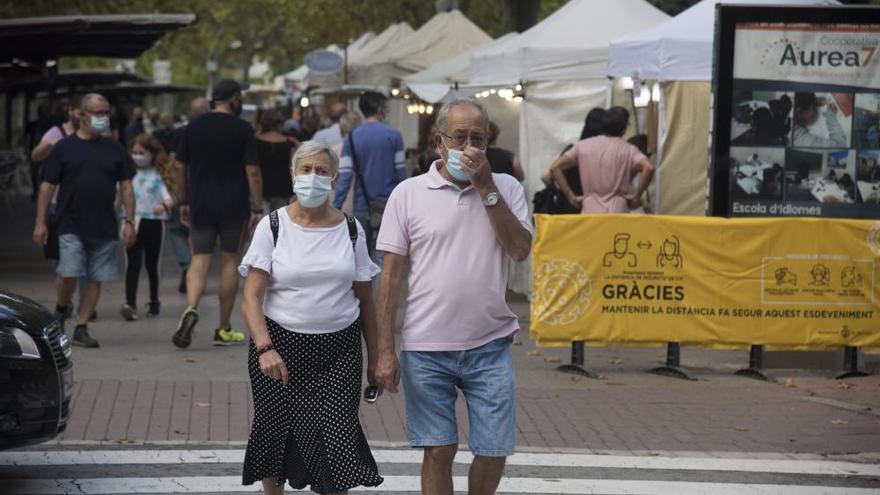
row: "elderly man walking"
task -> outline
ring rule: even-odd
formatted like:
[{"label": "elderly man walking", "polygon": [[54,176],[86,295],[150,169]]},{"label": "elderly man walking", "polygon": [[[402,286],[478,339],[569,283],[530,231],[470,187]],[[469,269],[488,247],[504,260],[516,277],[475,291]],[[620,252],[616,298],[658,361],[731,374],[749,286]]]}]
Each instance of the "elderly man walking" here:
[{"label": "elderly man walking", "polygon": [[[421,492],[428,495],[453,494],[452,467],[458,443],[455,409],[458,388],[462,393],[468,408],[469,448],[475,456],[469,475],[469,494],[493,494],[500,481],[507,456],[514,453],[516,427],[514,370],[509,345],[519,328],[517,318],[505,302],[508,259],[523,260],[529,255],[533,233],[522,186],[511,176],[492,173],[485,155],[489,132],[488,114],[480,104],[468,98],[447,102],[437,114],[437,131],[432,139],[442,159],[435,161],[427,173],[403,182],[390,194],[376,248],[386,253],[379,295],[379,356],[372,382],[395,393],[402,373],[405,394],[408,432],[411,446],[424,449]],[[393,332],[405,265],[409,264],[407,307],[402,332],[400,363],[395,355]]]},{"label": "elderly man walking", "polygon": [[56,272],[61,281],[58,287],[56,312],[63,323],[79,277],[86,277],[87,283],[82,294],[72,344],[85,347],[98,347],[100,343],[89,334],[87,325],[99,299],[102,282],[113,281],[117,276],[117,258],[119,231],[114,208],[118,184],[126,214],[121,236],[127,249],[135,242],[134,215],[134,194],[131,180],[134,175],[132,158],[120,144],[103,136],[110,127],[110,105],[102,95],[92,93],[84,96],[81,102],[80,123],[76,132],[59,141],[52,149],[46,162],[38,199],[37,212],[33,234],[34,241],[43,247],[48,241],[48,212],[51,199],[60,186],[59,196],[53,218],[58,234],[59,256]]}]

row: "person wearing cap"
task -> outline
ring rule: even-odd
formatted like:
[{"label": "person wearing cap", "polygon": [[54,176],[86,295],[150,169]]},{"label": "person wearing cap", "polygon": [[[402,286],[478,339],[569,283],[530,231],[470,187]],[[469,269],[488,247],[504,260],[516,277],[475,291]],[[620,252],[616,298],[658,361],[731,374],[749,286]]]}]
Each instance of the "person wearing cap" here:
[{"label": "person wearing cap", "polygon": [[184,165],[178,169],[179,196],[181,221],[190,226],[190,243],[193,256],[186,280],[187,307],[181,316],[172,340],[177,347],[186,348],[191,344],[193,331],[199,319],[198,305],[204,292],[213,252],[219,238],[221,257],[219,297],[220,307],[219,324],[214,333],[213,344],[221,346],[244,343],[244,334],[231,328],[230,319],[238,288],[237,267],[245,235],[253,230],[262,215],[262,179],[258,162],[256,141],[253,130],[248,123],[239,118],[242,108],[242,93],[249,85],[223,78],[213,86],[211,103],[213,110],[197,117],[189,123],[177,150],[176,159]]}]

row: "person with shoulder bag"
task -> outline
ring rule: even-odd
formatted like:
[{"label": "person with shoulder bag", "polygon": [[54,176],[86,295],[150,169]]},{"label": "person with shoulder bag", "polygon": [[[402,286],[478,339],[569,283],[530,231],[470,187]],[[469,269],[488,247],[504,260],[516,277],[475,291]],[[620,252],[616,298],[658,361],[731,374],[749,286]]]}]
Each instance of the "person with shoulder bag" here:
[{"label": "person with shoulder bag", "polygon": [[381,266],[384,253],[375,251],[375,238],[379,230],[387,201],[391,193],[399,183],[406,179],[406,160],[403,140],[400,131],[385,123],[386,105],[386,97],[380,93],[369,91],[360,96],[359,107],[364,116],[364,123],[352,132],[344,141],[340,166],[340,176],[336,186],[333,206],[339,209],[344,204],[351,184],[355,179],[353,214],[365,227],[370,254],[375,254],[376,262]]},{"label": "person with shoulder bag", "polygon": [[377,353],[377,323],[370,283],[380,270],[369,258],[364,230],[358,221],[331,206],[329,198],[339,170],[338,157],[328,145],[312,141],[303,143],[292,159],[291,173],[296,200],[265,217],[258,223],[250,246],[238,269],[246,279],[241,310],[251,336],[248,358],[248,368],[253,390],[254,417],[243,468],[243,484],[249,485],[261,480],[265,494],[281,494],[285,481],[297,489],[309,488],[320,494],[343,493],[357,486],[376,487],[383,482],[357,417],[362,379],[362,335],[367,345],[368,380],[372,385]]}]

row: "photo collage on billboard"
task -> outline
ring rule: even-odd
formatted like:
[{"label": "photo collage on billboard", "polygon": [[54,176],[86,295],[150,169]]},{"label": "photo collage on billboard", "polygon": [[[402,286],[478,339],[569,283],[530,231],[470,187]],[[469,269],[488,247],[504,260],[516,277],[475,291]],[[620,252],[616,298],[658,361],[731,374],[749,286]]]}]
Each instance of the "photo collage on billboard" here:
[{"label": "photo collage on billboard", "polygon": [[844,93],[808,90],[802,83],[788,91],[736,88],[733,95],[730,128],[730,200],[783,201],[787,203],[831,203],[835,204],[880,203],[880,93]]}]

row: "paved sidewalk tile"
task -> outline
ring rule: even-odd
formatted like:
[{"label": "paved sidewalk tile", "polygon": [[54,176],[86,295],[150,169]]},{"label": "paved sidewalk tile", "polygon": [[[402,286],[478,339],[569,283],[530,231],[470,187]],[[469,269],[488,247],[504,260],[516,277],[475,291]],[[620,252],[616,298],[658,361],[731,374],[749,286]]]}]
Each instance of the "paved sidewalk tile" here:
[{"label": "paved sidewalk tile", "polygon": [[[748,388],[719,388],[696,383],[690,388],[667,389],[607,386],[600,388],[602,381],[590,381],[586,387],[561,390],[520,389],[518,393],[518,444],[525,447],[626,451],[782,452],[839,454],[880,452],[880,416],[831,407],[826,404],[803,400],[801,392],[771,385]],[[174,382],[99,380],[86,380],[76,383],[71,420],[60,441],[80,440],[116,442],[170,441],[175,442],[246,442],[253,413],[250,386],[247,382]],[[362,404],[359,415],[367,437],[373,442],[406,443],[404,400],[401,394],[384,394],[375,405]],[[462,400],[456,412],[461,426],[459,443],[467,445],[467,414]]]}]

